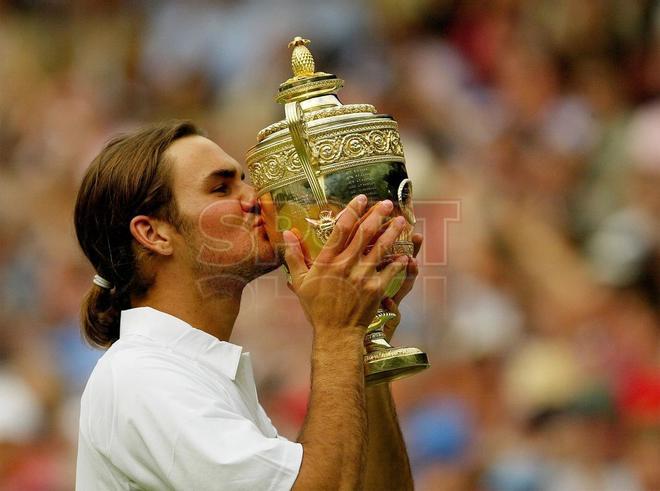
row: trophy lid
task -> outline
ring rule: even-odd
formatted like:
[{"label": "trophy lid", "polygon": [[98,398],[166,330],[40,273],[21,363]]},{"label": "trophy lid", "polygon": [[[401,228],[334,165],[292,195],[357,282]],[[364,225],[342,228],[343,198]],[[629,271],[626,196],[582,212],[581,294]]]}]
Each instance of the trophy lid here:
[{"label": "trophy lid", "polygon": [[323,72],[316,72],[314,59],[310,51],[307,46],[311,42],[297,35],[288,45],[289,48],[293,48],[291,59],[291,64],[293,76],[281,84],[276,98],[276,102],[284,104],[291,102],[296,102],[323,95],[336,94],[343,85],[344,81],[331,74]]}]

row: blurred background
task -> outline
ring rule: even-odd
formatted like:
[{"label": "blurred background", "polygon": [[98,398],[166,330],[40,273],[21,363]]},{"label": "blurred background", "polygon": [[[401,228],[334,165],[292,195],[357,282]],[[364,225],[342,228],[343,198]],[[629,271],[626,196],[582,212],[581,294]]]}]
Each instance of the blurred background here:
[{"label": "blurred background", "polygon": [[[296,34],[310,38],[318,69],[336,74],[347,81],[340,95],[344,103],[370,103],[399,121],[426,242],[421,254],[421,278],[403,306],[403,321],[394,341],[419,346],[430,354],[432,369],[393,385],[419,490],[566,491],[660,489],[660,33],[660,2],[651,0],[430,0],[128,1],[0,0],[0,491],[70,490],[74,483],[79,398],[100,352],[85,346],[78,331],[78,308],[94,274],[77,247],[72,227],[72,209],[79,182],[88,163],[112,135],[149,122],[176,117],[192,119],[240,161],[262,127],[283,117],[283,109],[272,101],[279,83],[289,77],[287,42]],[[309,379],[310,331],[279,270],[248,287],[233,341],[252,351],[262,404],[282,434],[294,439],[304,418]]]}]

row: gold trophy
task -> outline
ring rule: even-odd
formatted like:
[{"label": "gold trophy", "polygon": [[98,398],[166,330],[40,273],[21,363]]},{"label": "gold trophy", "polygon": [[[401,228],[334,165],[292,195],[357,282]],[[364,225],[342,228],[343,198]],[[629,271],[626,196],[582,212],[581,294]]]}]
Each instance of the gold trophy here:
[{"label": "gold trophy", "polygon": [[[354,196],[361,194],[367,195],[370,205],[389,198],[394,204],[394,215],[404,215],[408,225],[392,247],[391,255],[413,254],[412,234],[415,221],[412,204],[412,184],[407,175],[404,155],[396,122],[390,116],[378,114],[372,105],[364,104],[343,105],[336,96],[344,81],[334,75],[316,71],[308,40],[297,37],[288,45],[293,49],[291,63],[294,76],[280,85],[276,101],[285,105],[285,119],[266,127],[258,133],[257,144],[247,152],[247,165],[262,208],[269,236],[275,247],[282,243],[281,231],[296,228],[313,260],[317,256],[329,236],[340,213]],[[413,374],[429,366],[426,353],[414,347],[393,347],[386,341],[382,326],[395,315],[381,307],[368,329],[364,344],[365,375],[367,384],[383,383]],[[405,277],[405,270],[387,286],[386,296],[392,297],[400,288]]]}]

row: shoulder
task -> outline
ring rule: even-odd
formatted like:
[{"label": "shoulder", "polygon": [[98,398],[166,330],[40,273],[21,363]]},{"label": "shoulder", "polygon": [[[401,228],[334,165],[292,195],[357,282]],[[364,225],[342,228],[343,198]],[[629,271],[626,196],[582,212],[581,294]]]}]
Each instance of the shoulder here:
[{"label": "shoulder", "polygon": [[190,391],[218,395],[229,381],[225,381],[218,377],[211,377],[197,361],[161,345],[148,343],[137,343],[126,340],[119,340],[107,351],[98,363],[91,377],[88,385],[93,386],[98,390],[112,393],[117,402],[121,405],[144,402],[153,397],[166,397],[170,394]]},{"label": "shoulder", "polygon": [[88,439],[93,446],[103,453],[116,455],[116,447],[136,446],[135,439],[141,440],[154,433],[165,434],[175,433],[176,422],[184,420],[189,413],[210,405],[231,409],[234,405],[226,387],[229,383],[210,376],[193,360],[182,356],[165,347],[119,340],[99,360],[90,377],[81,400],[80,434]]},{"label": "shoulder", "polygon": [[[289,489],[296,477],[302,457],[302,447],[262,429],[244,402],[244,395],[230,379],[209,367],[164,347],[133,345],[119,341],[100,360],[86,390],[90,407],[105,411],[100,419],[97,411],[87,411],[88,424],[104,438],[100,445],[93,444],[120,472],[138,479],[142,489],[213,489],[219,482],[231,489]],[[258,419],[266,417],[260,407]]]},{"label": "shoulder", "polygon": [[85,430],[87,425],[95,428],[104,425],[108,428],[121,416],[134,417],[145,412],[158,411],[157,406],[174,398],[182,402],[186,401],[185,396],[198,395],[190,399],[209,398],[222,400],[230,380],[225,381],[220,377],[212,377],[194,360],[185,357],[165,347],[153,344],[119,340],[100,358],[90,376],[81,399],[81,431]]}]

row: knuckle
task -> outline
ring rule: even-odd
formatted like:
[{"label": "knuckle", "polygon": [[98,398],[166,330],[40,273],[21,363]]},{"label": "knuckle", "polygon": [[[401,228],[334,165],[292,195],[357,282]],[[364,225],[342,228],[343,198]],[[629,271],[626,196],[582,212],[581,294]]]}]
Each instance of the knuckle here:
[{"label": "knuckle", "polygon": [[379,281],[375,280],[371,280],[366,282],[365,282],[362,287],[364,291],[370,295],[371,296],[377,296],[381,294],[381,286]]},{"label": "knuckle", "polygon": [[392,235],[396,236],[401,233],[402,229],[403,230],[404,226],[396,221],[394,221],[388,228],[388,233]]},{"label": "knuckle", "polygon": [[372,250],[374,254],[378,257],[382,256],[386,251],[387,249],[387,245],[382,242],[384,241],[380,240],[375,244],[375,245]]},{"label": "knuckle", "polygon": [[385,233],[378,241],[379,248],[380,247],[384,249],[389,247],[393,243],[396,238],[396,234],[389,233]]},{"label": "knuckle", "polygon": [[371,222],[365,222],[365,223],[361,228],[363,233],[367,235],[373,235],[377,232],[378,228]]},{"label": "knuckle", "polygon": [[351,270],[347,272],[347,276],[351,281],[353,283],[358,285],[362,285],[364,283],[365,279],[363,275],[359,272],[354,269],[351,269]]},{"label": "knuckle", "polygon": [[362,286],[362,290],[366,295],[370,297],[376,295],[377,291],[376,287],[371,283],[367,283]]},{"label": "knuckle", "polygon": [[352,271],[347,262],[343,261],[338,267],[336,271],[337,271],[337,275],[343,278],[352,278]]},{"label": "knuckle", "polygon": [[359,215],[361,207],[359,201],[355,200],[350,203],[350,204],[346,209],[345,214],[350,216],[351,218],[355,218]]},{"label": "knuckle", "polygon": [[352,282],[358,289],[363,290],[368,290],[369,284],[369,279],[362,274],[358,273],[354,273],[351,277]]},{"label": "knuckle", "polygon": [[342,234],[340,235],[347,234],[350,230],[349,224],[345,221],[341,221],[336,223],[335,228],[335,233]]},{"label": "knuckle", "polygon": [[349,264],[347,260],[342,257],[333,263],[333,272],[338,276],[345,277],[350,276],[351,270]]},{"label": "knuckle", "polygon": [[403,228],[397,225],[390,225],[384,235],[395,237],[399,235]]},{"label": "knuckle", "polygon": [[333,255],[337,254],[340,250],[341,248],[339,243],[336,239],[328,242],[325,247],[328,252],[332,255]]}]

